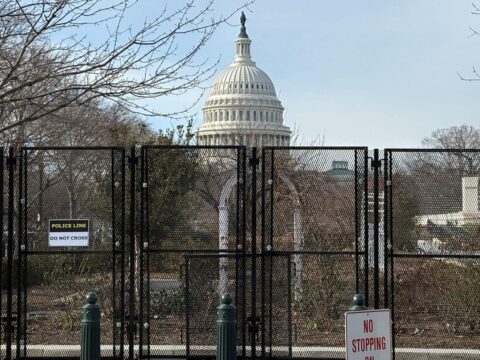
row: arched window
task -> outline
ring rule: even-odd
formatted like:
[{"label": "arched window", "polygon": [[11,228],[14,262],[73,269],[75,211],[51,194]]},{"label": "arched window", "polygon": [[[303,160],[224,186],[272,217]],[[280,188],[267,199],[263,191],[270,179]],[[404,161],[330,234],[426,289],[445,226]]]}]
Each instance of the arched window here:
[{"label": "arched window", "polygon": [[256,121],[257,120],[256,115],[256,111],[253,111],[253,121]]},{"label": "arched window", "polygon": [[249,121],[250,121],[250,111],[246,111],[246,120]]},{"label": "arched window", "polygon": [[223,121],[223,111],[220,111],[220,113],[219,120],[222,121]]},{"label": "arched window", "polygon": [[229,113],[231,113],[227,110],[225,114],[226,116],[226,121],[229,121]]},{"label": "arched window", "polygon": [[234,109],[232,112],[232,120],[235,121],[236,117],[236,112]]},{"label": "arched window", "polygon": [[214,121],[217,121],[217,113],[215,110],[214,117]]},{"label": "arched window", "polygon": [[242,111],[239,111],[239,120],[242,121],[243,119],[243,115]]},{"label": "arched window", "polygon": [[263,121],[263,112],[260,112],[260,121]]}]

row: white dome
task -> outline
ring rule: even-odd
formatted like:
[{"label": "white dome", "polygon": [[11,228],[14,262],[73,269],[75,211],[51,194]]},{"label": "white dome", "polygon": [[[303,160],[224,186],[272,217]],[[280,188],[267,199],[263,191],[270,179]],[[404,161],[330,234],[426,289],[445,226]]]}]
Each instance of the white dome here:
[{"label": "white dome", "polygon": [[250,47],[251,41],[248,37],[244,24],[245,19],[242,12],[242,26],[240,34],[235,41],[236,45],[236,55],[233,63],[219,75],[212,85],[211,92],[203,108],[203,123],[197,131],[197,140],[200,145],[227,145],[264,146],[289,146],[291,132],[289,128],[283,125],[283,107],[276,95],[274,84],[267,74],[256,66],[250,55]]},{"label": "white dome", "polygon": [[268,75],[262,70],[254,65],[242,64],[238,64],[234,63],[228,68],[223,71],[213,83],[210,95],[233,94],[252,94],[276,96],[274,85]]}]

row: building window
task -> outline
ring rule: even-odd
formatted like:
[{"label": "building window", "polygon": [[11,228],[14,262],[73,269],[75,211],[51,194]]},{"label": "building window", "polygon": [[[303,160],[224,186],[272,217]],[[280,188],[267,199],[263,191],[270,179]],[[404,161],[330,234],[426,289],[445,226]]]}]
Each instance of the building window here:
[{"label": "building window", "polygon": [[227,109],[225,116],[226,114],[226,121],[229,121],[229,113],[230,113]]},{"label": "building window", "polygon": [[243,119],[243,115],[242,111],[239,111],[239,120],[242,121]]},{"label": "building window", "polygon": [[256,121],[257,120],[256,117],[256,111],[253,111],[253,120]]},{"label": "building window", "polygon": [[250,121],[250,111],[247,111],[246,114],[246,120],[249,121]]}]

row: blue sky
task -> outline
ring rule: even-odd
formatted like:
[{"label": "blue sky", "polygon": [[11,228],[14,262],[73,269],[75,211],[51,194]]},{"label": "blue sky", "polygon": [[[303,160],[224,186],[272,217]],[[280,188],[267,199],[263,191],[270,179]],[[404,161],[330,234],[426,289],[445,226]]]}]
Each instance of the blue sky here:
[{"label": "blue sky", "polygon": [[[317,137],[324,138],[323,145],[366,145],[370,147],[419,147],[422,139],[436,129],[462,124],[480,125],[480,82],[466,82],[459,79],[457,71],[469,77],[473,65],[480,67],[480,37],[470,37],[469,26],[480,28],[480,16],[472,16],[471,0],[296,0],[258,0],[246,10],[248,34],[252,40],[252,58],[273,80],[279,97],[285,107],[286,124],[297,129],[302,144],[308,145]],[[201,55],[214,59],[220,57],[218,72],[229,65],[233,58],[235,38],[239,27],[224,26],[217,32]],[[199,93],[193,92],[179,97],[164,98],[153,101],[152,105],[174,110],[192,102]],[[217,12],[227,11],[239,2],[231,0],[216,0]],[[149,119],[154,127],[163,128],[172,125],[164,119]],[[201,107],[205,97],[196,108],[195,126],[201,124]],[[170,1],[168,6],[174,6],[176,2]]]}]

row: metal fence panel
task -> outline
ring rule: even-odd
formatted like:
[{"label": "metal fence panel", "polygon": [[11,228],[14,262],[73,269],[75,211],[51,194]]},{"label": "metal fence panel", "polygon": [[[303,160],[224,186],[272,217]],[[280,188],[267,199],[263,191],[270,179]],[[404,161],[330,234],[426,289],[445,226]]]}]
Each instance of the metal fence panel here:
[{"label": "metal fence panel", "polygon": [[[230,286],[243,276],[245,265],[239,266],[245,261],[242,256],[230,258],[232,254],[243,254],[245,250],[245,148],[232,146],[228,147],[148,146],[142,148],[141,158],[142,176],[141,206],[140,269],[140,357],[203,356],[215,357],[215,340],[211,333],[212,321],[216,321],[213,310],[219,303],[220,295],[228,290],[239,296]],[[154,307],[163,305],[167,308],[172,305],[171,311],[159,311]],[[214,257],[190,258],[193,254],[210,254]],[[242,300],[241,296],[234,300],[238,303]]]},{"label": "metal fence panel", "polygon": [[330,348],[336,346],[342,357],[344,341],[343,315],[350,305],[352,294],[359,292],[368,294],[368,268],[375,265],[368,261],[368,248],[365,243],[368,236],[368,206],[367,202],[368,176],[366,148],[265,148],[263,152],[262,177],[263,200],[262,209],[262,258],[264,262],[262,273],[262,293],[270,309],[263,313],[266,345],[272,357],[300,357],[317,358],[334,356]]},{"label": "metal fence panel", "polygon": [[[480,228],[478,181],[480,174],[480,151],[474,150],[385,150],[386,184],[390,187],[387,192],[386,252],[388,263],[388,300],[393,312],[396,353],[406,352],[405,348],[421,348],[438,353],[438,358],[446,359],[454,356],[465,358],[480,353],[478,344],[480,323],[477,316],[479,309],[475,296],[480,291],[478,279],[480,272],[480,243],[478,239]],[[415,353],[405,354],[403,358],[415,358]]]},{"label": "metal fence panel", "polygon": [[[84,302],[84,295],[90,291],[95,291],[99,297],[102,310],[102,352],[104,356],[123,358],[124,292],[124,210],[124,150],[111,148],[23,148],[18,156],[18,206],[15,215],[18,221],[16,232],[13,274],[13,286],[16,294],[15,323],[16,350],[14,355],[18,358],[57,357],[79,357],[80,310]],[[84,219],[89,221],[88,246],[53,246],[49,242],[49,221],[53,219]]]}]

